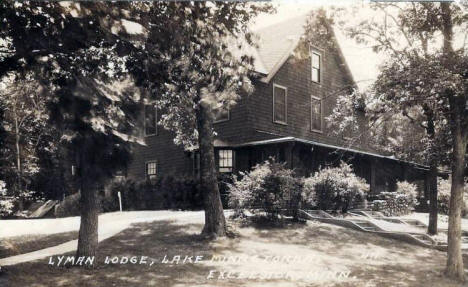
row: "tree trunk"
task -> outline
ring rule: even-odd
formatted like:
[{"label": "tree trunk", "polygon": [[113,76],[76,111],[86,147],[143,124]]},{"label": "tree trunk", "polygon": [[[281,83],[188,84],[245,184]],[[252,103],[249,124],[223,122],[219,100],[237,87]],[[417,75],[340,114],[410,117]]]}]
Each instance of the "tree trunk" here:
[{"label": "tree trunk", "polygon": [[438,193],[437,186],[437,166],[435,163],[431,163],[428,177],[429,195],[429,215],[428,234],[433,235],[437,234],[438,207],[437,194]]},{"label": "tree trunk", "polygon": [[197,111],[197,120],[198,138],[200,157],[201,186],[204,199],[205,219],[205,223],[202,234],[214,238],[226,235],[226,224],[217,181],[215,161],[214,151],[213,122],[213,117],[210,106],[207,104],[202,102]]},{"label": "tree trunk", "polygon": [[448,237],[447,264],[445,272],[447,276],[463,281],[464,281],[464,272],[462,255],[461,250],[461,213],[463,204],[464,182],[464,173],[466,146],[466,136],[463,136],[463,132],[459,123],[454,130],[454,143],[453,150],[452,173],[452,180],[450,202],[449,216]]},{"label": "tree trunk", "polygon": [[23,199],[21,194],[22,192],[22,170],[21,159],[20,138],[20,134],[19,127],[18,118],[15,110],[15,148],[16,154],[17,176],[17,188],[16,192],[18,197],[18,208],[21,212],[24,208],[24,204]]},{"label": "tree trunk", "polygon": [[77,257],[83,256],[96,258],[93,262],[97,262],[98,236],[98,225],[99,203],[96,187],[96,185],[90,182],[90,176],[87,175],[88,169],[85,164],[87,161],[83,155],[83,151],[79,148],[77,148],[76,155],[78,186],[80,190],[80,226],[77,251],[76,254]]},{"label": "tree trunk", "polygon": [[81,217],[77,251],[76,255],[77,257],[82,256],[93,257],[97,256],[98,240],[98,221],[99,205],[98,198],[96,190],[88,185],[84,184],[81,190],[80,203]]},{"label": "tree trunk", "polygon": [[[448,277],[464,281],[464,270],[461,249],[461,213],[463,204],[464,182],[464,174],[466,147],[467,142],[466,137],[466,96],[454,95],[452,91],[448,89],[447,96],[449,100],[451,125],[451,131],[453,140],[452,163],[452,180],[449,213],[447,263],[445,273]],[[449,69],[455,60],[453,49],[453,26],[451,9],[449,2],[444,2],[440,4],[441,6],[443,42],[444,65]]]}]

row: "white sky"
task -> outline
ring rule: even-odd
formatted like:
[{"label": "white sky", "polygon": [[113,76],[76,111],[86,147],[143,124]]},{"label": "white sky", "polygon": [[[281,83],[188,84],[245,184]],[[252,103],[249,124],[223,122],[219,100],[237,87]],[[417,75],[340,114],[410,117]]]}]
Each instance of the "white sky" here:
[{"label": "white sky", "polygon": [[[269,15],[260,15],[257,19],[253,29],[257,29],[301,15],[306,14],[311,10],[321,7],[325,8],[333,5],[338,7],[347,6],[347,7],[358,4],[363,6],[358,13],[359,17],[369,17],[369,11],[365,5],[370,1],[362,0],[309,0],[274,0],[272,1],[277,9],[277,13]],[[356,44],[354,40],[348,38],[339,31],[335,29],[336,36],[338,39],[340,46],[356,82],[361,89],[365,88],[373,82],[377,76],[379,64],[384,60],[373,52],[372,49],[365,46]]]}]

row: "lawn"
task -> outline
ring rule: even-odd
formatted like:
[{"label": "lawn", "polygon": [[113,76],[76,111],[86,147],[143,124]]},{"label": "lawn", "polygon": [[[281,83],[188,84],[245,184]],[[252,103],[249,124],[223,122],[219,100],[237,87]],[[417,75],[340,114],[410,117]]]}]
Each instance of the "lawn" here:
[{"label": "lawn", "polygon": [[[416,246],[377,236],[323,223],[309,222],[305,224],[287,224],[282,227],[267,227],[234,225],[238,237],[209,242],[197,235],[202,227],[202,217],[196,217],[136,224],[100,244],[100,266],[95,270],[73,267],[60,267],[48,265],[49,259],[4,267],[0,280],[14,286],[199,286],[400,286],[459,286],[455,283],[441,277],[446,258],[443,252]],[[135,256],[148,256],[143,264],[105,264],[106,256],[130,257]],[[182,261],[185,256],[191,256],[192,262],[175,264],[161,263],[164,256],[171,258],[179,254]],[[199,263],[194,263],[196,256],[203,256]],[[227,261],[223,262],[220,256],[226,256]]]},{"label": "lawn", "polygon": [[11,237],[1,238],[0,243],[0,258],[5,258],[11,256],[27,253],[38,250],[58,245],[78,238],[78,232],[73,231],[71,232],[65,232],[47,235],[40,235],[33,234],[17,236]]}]

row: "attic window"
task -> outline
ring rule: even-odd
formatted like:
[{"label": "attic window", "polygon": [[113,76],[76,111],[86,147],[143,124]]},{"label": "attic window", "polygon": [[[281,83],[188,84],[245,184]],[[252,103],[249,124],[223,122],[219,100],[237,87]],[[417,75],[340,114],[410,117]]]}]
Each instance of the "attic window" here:
[{"label": "attic window", "polygon": [[314,51],[314,52],[311,53],[311,73],[312,81],[318,83],[322,82],[321,81],[321,54],[318,54],[320,53]]}]

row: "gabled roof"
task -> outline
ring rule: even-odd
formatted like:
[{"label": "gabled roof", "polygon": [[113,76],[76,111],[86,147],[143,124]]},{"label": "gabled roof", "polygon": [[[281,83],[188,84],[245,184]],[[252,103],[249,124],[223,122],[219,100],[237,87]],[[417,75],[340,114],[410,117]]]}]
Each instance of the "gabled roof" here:
[{"label": "gabled roof", "polygon": [[[255,31],[255,32],[259,38],[258,43],[258,47],[255,52],[251,53],[255,60],[255,71],[266,76],[261,80],[264,82],[269,82],[276,73],[287,60],[299,43],[305,32],[304,26],[305,26],[309,13],[280,22]],[[347,73],[350,79],[354,82],[353,77],[337,41],[337,53],[345,72]]]},{"label": "gabled roof", "polygon": [[265,69],[267,74],[270,74],[281,61],[284,57],[288,57],[298,44],[301,37],[304,33],[304,26],[308,15],[303,15],[301,16],[286,20],[261,29],[255,32],[259,38],[258,44],[259,46],[257,50],[259,58],[255,60],[260,62]]}]

